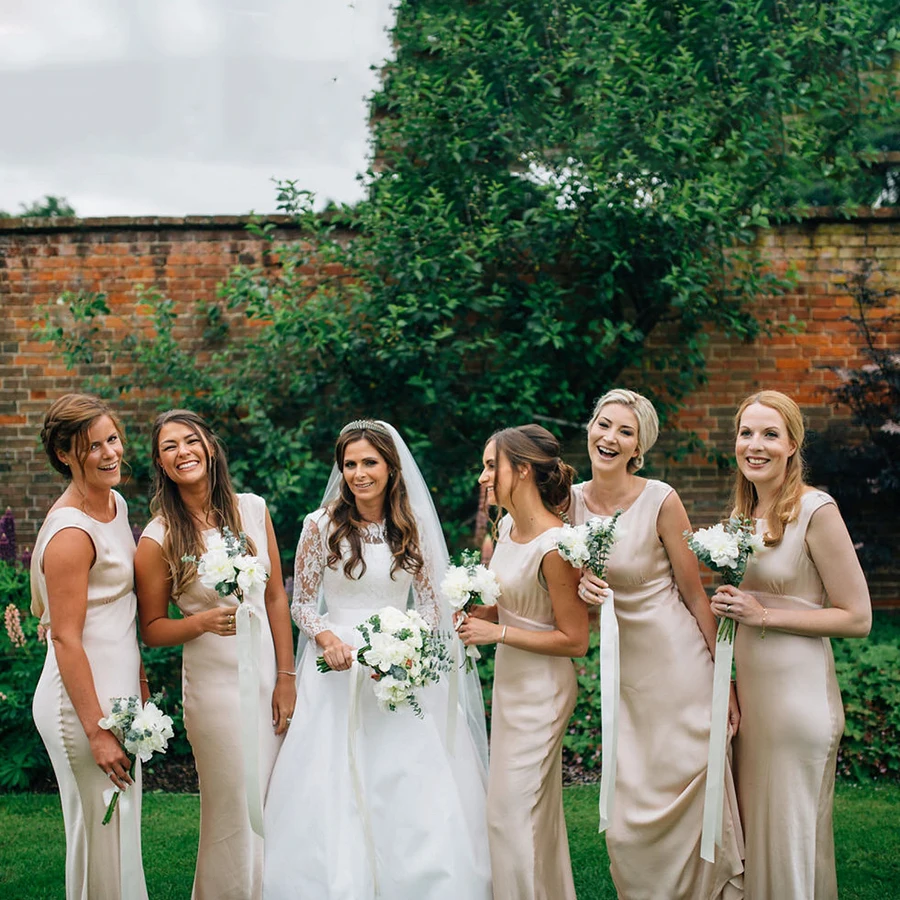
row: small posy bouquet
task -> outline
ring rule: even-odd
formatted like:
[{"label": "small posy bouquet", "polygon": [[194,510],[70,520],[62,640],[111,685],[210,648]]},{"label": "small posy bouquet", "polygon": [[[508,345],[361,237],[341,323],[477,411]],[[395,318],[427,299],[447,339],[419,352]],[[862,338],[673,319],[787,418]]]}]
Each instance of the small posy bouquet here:
[{"label": "small posy bouquet", "polygon": [[[355,627],[365,642],[356,653],[356,661],[374,670],[371,677],[375,682],[374,692],[380,707],[388,712],[409,706],[419,718],[424,715],[415,693],[417,689],[438,681],[442,673],[451,667],[445,644],[431,629],[419,613],[414,610],[403,611],[393,607],[385,607]],[[325,672],[332,670],[321,655],[316,661],[318,671]]]},{"label": "small posy bouquet", "polygon": [[558,552],[563,558],[576,568],[588,567],[598,578],[604,578],[610,554],[619,535],[617,522],[623,510],[618,510],[609,519],[593,518],[578,526],[562,525],[562,534],[557,545]]},{"label": "small posy bouquet", "polygon": [[221,532],[211,535],[207,540],[207,549],[199,559],[193,556],[184,556],[182,561],[196,564],[198,576],[201,584],[216,591],[221,597],[234,596],[240,604],[252,589],[266,583],[268,575],[259,559],[247,552],[246,535],[242,532],[236,537],[226,525]]},{"label": "small posy bouquet", "polygon": [[[460,565],[450,565],[441,584],[441,589],[453,611],[462,613],[464,618],[471,608],[478,603],[487,606],[495,606],[501,593],[499,584],[494,573],[481,563],[481,557],[478,551],[465,550],[461,553]],[[481,654],[476,646],[472,645],[466,648],[465,668],[468,673],[475,667],[475,661],[481,658]]]},{"label": "small posy bouquet", "polygon": [[[157,705],[162,700],[162,694],[156,694],[141,707],[139,698],[135,696],[111,698],[112,707],[110,715],[99,720],[99,726],[112,732],[122,744],[127,753],[147,763],[155,752],[165,752],[168,740],[174,736],[172,718],[161,711]],[[118,787],[112,787],[102,825],[108,824],[118,803],[120,791]],[[129,772],[133,778],[135,765],[133,761]]]},{"label": "small posy bouquet", "polygon": [[[762,536],[756,533],[752,520],[746,517],[735,516],[724,523],[719,523],[711,527],[685,533],[689,547],[703,564],[721,575],[726,584],[738,586],[743,579],[750,556],[765,549]],[[735,629],[734,619],[724,618],[719,623],[717,639],[733,642]]]}]

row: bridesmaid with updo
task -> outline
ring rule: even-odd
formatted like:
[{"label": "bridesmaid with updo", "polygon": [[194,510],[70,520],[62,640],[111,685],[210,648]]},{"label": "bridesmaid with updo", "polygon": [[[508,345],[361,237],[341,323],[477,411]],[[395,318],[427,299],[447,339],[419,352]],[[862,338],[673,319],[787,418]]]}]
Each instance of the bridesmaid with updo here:
[{"label": "bridesmaid with updo", "polygon": [[477,606],[458,629],[465,645],[497,644],[493,695],[487,811],[494,900],[573,900],[575,894],[562,801],[562,740],[576,701],[577,683],[571,658],[586,654],[589,639],[587,605],[577,597],[579,574],[556,550],[563,522],[559,515],[567,509],[574,470],[560,459],[558,440],[543,427],[533,424],[499,430],[486,443],[479,483],[487,486],[488,498],[508,513],[500,520],[498,538],[490,566],[502,588],[497,607]]},{"label": "bridesmaid with updo", "polygon": [[[47,630],[47,656],[33,699],[33,716],[51,761],[58,782],[66,835],[66,899],[147,897],[140,861],[141,783],[136,772],[134,783],[129,773],[132,761],[112,732],[99,727],[99,720],[111,713],[111,698],[138,696],[145,702],[149,694],[137,643],[133,561],[135,548],[126,502],[115,489],[122,477],[124,433],[116,415],[104,401],[86,394],[67,394],[55,402],[47,413],[41,437],[50,465],[68,481],[65,490],[52,506],[38,534],[31,562],[32,610]],[[123,815],[123,801],[107,826],[101,825],[106,809],[102,794],[113,785],[127,792],[136,813],[132,819]],[[129,841],[137,858],[124,886],[120,869],[120,842]]]},{"label": "bridesmaid with updo", "polygon": [[832,497],[804,483],[801,452],[804,438],[803,415],[794,400],[778,391],[764,390],[745,399],[736,414],[734,513],[755,519],[757,532],[763,536],[766,550],[751,557],[740,587],[723,585],[712,599],[715,614],[736,620],[735,665],[738,697],[744,717],[734,745],[737,788],[746,841],[745,887],[748,900],[835,900],[837,893],[832,814],[837,752],[845,721],[829,637],[866,637],[871,627],[871,606],[867,584],[847,528]]}]

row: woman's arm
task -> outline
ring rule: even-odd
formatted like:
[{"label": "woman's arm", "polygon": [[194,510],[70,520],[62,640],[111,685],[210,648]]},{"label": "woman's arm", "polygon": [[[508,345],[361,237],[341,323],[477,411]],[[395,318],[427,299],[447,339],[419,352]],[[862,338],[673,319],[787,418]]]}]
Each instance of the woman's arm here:
[{"label": "woman's arm", "polygon": [[344,642],[328,628],[327,621],[318,612],[318,595],[327,561],[318,527],[313,517],[307,517],[298,545],[295,560],[294,594],[291,606],[291,614],[294,621],[310,640],[314,640],[323,650],[323,657],[331,669],[338,671],[349,669],[353,662],[354,648]]},{"label": "woman's arm", "polygon": [[717,626],[707,594],[702,584],[697,557],[690,549],[683,533],[691,530],[690,522],[682,502],[676,492],[672,490],[663,502],[658,516],[657,530],[671,564],[675,581],[682,600],[696,620],[710,653],[714,658]]},{"label": "woman's arm", "polygon": [[806,533],[806,544],[811,559],[821,577],[831,607],[811,610],[765,609],[751,593],[726,585],[720,587],[713,598],[713,609],[716,614],[729,617],[740,623],[807,636],[838,637],[865,637],[870,631],[872,618],[871,605],[867,583],[845,524],[835,504],[827,503],[813,513]]},{"label": "woman's arm", "polygon": [[275,532],[267,509],[266,524],[267,547],[271,571],[266,585],[265,598],[266,609],[276,657],[276,682],[272,698],[273,723],[277,735],[283,733],[288,725],[287,719],[293,715],[296,698],[293,652],[293,640],[289,607],[284,585],[279,552]]},{"label": "woman's arm", "polygon": [[587,652],[589,642],[588,607],[578,597],[577,590],[581,573],[560,557],[555,549],[546,553],[542,561],[541,568],[550,594],[556,627],[553,631],[533,631],[512,626],[502,626],[482,618],[468,617],[459,628],[459,633],[465,645],[499,643],[506,629],[503,642],[516,648],[546,655],[568,657],[581,657]]},{"label": "woman's arm", "polygon": [[100,728],[99,722],[104,716],[97,694],[90,665],[82,643],[83,630],[86,617],[89,574],[95,559],[95,549],[89,534],[77,528],[65,528],[52,537],[45,550],[42,561],[47,591],[50,631],[61,679],[89,742],[92,754],[98,766],[109,775],[112,783],[123,789],[132,780],[128,774],[131,761],[113,734],[108,730]]},{"label": "woman's arm", "polygon": [[168,565],[164,558],[161,545],[149,537],[141,537],[134,558],[135,587],[138,601],[138,611],[142,641],[149,646],[171,646],[183,644],[207,632],[229,637],[235,634],[234,621],[237,606],[217,607],[180,619],[169,618],[169,607],[172,583]]}]

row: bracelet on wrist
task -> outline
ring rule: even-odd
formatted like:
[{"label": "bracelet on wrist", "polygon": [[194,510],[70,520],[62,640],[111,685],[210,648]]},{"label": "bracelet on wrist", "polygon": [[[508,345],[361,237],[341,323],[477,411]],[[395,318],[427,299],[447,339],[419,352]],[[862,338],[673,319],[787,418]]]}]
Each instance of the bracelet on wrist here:
[{"label": "bracelet on wrist", "polygon": [[289,670],[277,669],[277,675],[285,675],[293,677],[297,674],[293,670]]},{"label": "bracelet on wrist", "polygon": [[508,626],[504,624],[501,629],[501,633],[499,642],[504,645],[506,641],[507,628]]},{"label": "bracelet on wrist", "polygon": [[149,684],[149,680],[145,677],[141,677],[143,678],[139,678],[139,682],[145,683]]},{"label": "bracelet on wrist", "polygon": [[765,639],[766,634],[767,616],[769,611],[767,607],[763,607],[761,628],[760,635],[760,639]]}]

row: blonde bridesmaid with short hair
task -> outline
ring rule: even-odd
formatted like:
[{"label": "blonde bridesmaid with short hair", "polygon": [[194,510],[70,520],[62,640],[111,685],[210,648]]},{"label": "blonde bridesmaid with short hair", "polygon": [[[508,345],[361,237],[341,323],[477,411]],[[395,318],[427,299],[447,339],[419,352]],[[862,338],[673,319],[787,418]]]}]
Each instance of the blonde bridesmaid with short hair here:
[{"label": "blonde bridesmaid with short hair", "polygon": [[[618,522],[620,535],[611,552],[605,582],[586,570],[580,589],[587,603],[602,604],[607,586],[613,590],[620,649],[620,714],[614,807],[606,838],[612,877],[620,897],[636,900],[738,900],[742,895],[742,840],[731,770],[726,763],[722,847],[716,847],[714,863],[701,860],[700,851],[706,784],[716,626],[695,558],[683,537],[691,522],[677,493],[666,483],[637,475],[659,434],[658,416],[650,400],[633,391],[615,388],[597,400],[587,431],[592,479],[573,487],[570,517],[575,524],[623,510]],[[730,710],[731,731],[738,730],[740,715],[734,698]]]},{"label": "blonde bridesmaid with short hair", "polygon": [[831,496],[804,483],[801,452],[805,433],[802,414],[795,401],[778,391],[763,390],[747,398],[736,413],[736,464],[734,512],[754,519],[768,549],[752,556],[740,587],[720,586],[713,599],[713,610],[740,623],[735,640],[736,687],[743,714],[741,728],[734,744],[734,767],[746,841],[745,887],[748,900],[835,900],[838,895],[835,865],[832,814],[836,756],[845,721],[829,637],[865,637],[871,628],[871,606],[867,584],[847,528]]}]

